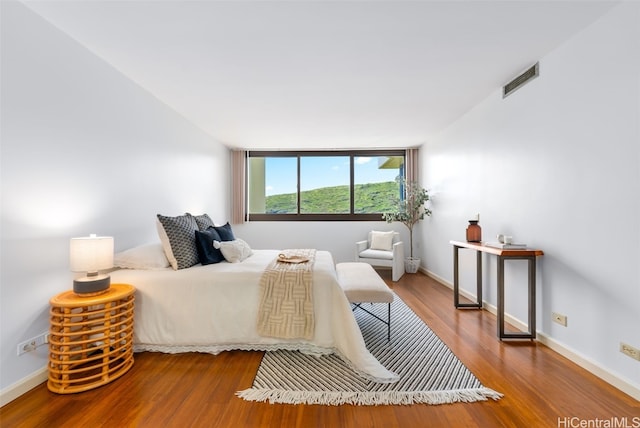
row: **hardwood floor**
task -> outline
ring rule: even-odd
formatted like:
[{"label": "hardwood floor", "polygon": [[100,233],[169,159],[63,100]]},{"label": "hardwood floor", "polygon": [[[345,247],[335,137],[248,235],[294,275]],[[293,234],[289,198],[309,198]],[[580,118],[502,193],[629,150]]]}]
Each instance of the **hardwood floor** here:
[{"label": "hardwood floor", "polygon": [[216,356],[198,353],[173,355],[154,353],[136,353],[134,366],[126,375],[112,383],[91,391],[69,395],[59,395],[49,392],[44,383],[0,409],[0,426],[5,427],[320,427],[552,427],[605,426],[640,427],[640,402],[621,392],[544,346],[532,341],[499,342],[496,337],[496,318],[486,311],[456,310],[452,305],[452,291],[422,274],[406,275],[398,283],[391,283],[389,272],[379,271],[394,290],[433,330],[484,385],[504,394],[502,400],[441,405],[383,406],[350,406],[289,405],[248,402],[236,397],[234,392],[250,387],[262,356],[260,352],[226,352]]}]

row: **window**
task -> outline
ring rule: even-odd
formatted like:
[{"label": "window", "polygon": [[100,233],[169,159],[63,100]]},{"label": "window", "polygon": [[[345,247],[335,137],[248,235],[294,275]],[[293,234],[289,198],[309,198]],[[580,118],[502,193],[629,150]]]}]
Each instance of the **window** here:
[{"label": "window", "polygon": [[300,214],[350,214],[350,161],[348,156],[301,156],[300,161]]},{"label": "window", "polygon": [[381,213],[394,209],[393,200],[401,194],[400,184],[395,179],[405,174],[405,150],[394,151],[306,152],[250,152],[248,159],[248,210],[250,220],[381,220]]}]

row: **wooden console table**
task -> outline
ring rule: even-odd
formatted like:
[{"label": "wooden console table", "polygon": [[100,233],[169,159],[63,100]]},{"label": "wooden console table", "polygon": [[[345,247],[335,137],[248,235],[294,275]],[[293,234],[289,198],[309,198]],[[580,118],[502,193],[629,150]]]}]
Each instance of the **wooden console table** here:
[{"label": "wooden console table", "polygon": [[[497,313],[498,335],[499,339],[535,339],[536,335],[536,258],[544,254],[542,250],[534,249],[502,249],[486,246],[484,244],[461,241],[449,241],[453,245],[454,271],[454,304],[456,308],[482,308],[482,253],[492,254],[498,257],[497,268]],[[528,260],[528,332],[512,333],[505,332],[504,323],[504,260]],[[459,303],[459,272],[458,255],[460,247],[476,251],[476,266],[477,298],[475,303]]]}]

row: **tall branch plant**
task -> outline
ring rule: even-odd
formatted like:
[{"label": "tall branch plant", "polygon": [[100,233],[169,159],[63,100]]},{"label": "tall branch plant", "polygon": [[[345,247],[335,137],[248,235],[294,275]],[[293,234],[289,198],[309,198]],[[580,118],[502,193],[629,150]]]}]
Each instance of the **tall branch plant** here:
[{"label": "tall branch plant", "polygon": [[396,211],[383,213],[382,217],[386,222],[391,223],[397,221],[402,223],[408,228],[410,236],[410,257],[413,258],[413,231],[415,224],[426,216],[430,216],[432,212],[425,206],[426,202],[430,199],[428,191],[420,186],[417,182],[412,181],[408,181],[404,178],[399,177],[397,180],[402,186],[404,199],[398,198],[394,198],[394,205],[398,206]]}]

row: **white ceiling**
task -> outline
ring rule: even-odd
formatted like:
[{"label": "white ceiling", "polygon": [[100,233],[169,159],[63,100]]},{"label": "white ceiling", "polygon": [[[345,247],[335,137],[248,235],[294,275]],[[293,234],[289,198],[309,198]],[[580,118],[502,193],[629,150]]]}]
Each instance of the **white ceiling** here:
[{"label": "white ceiling", "polygon": [[[249,148],[312,148],[407,147],[421,144],[615,5],[613,1],[302,1],[47,1],[24,1],[25,4],[216,139],[229,146]],[[545,75],[542,63],[540,80]]]}]

